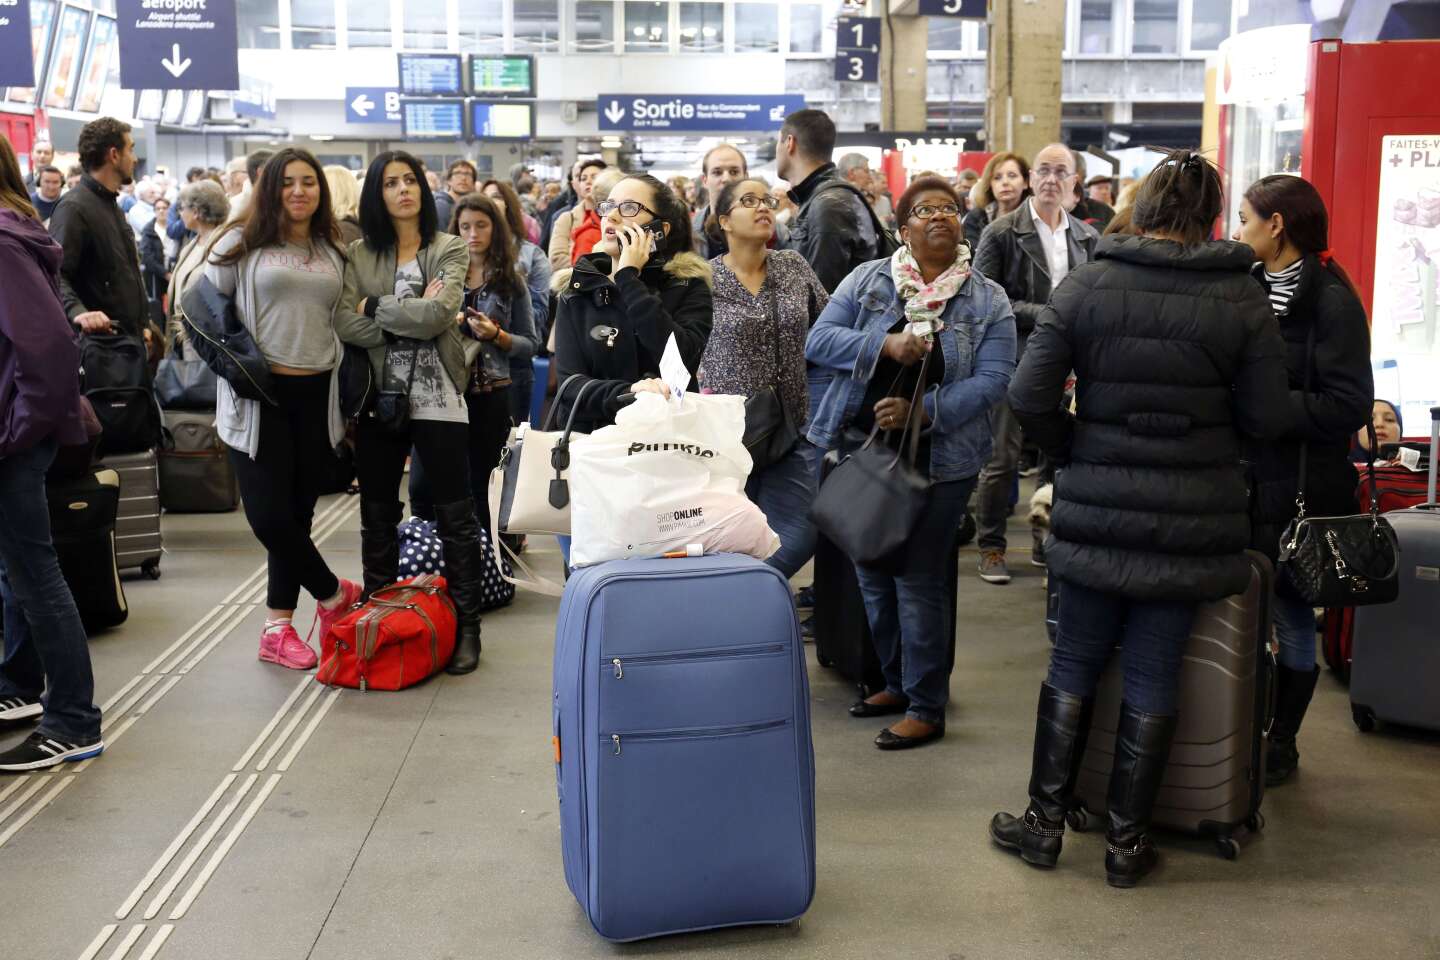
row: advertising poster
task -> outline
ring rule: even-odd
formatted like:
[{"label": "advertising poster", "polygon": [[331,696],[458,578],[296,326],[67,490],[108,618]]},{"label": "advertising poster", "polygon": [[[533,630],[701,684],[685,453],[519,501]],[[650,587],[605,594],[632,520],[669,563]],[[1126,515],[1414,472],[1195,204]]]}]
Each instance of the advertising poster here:
[{"label": "advertising poster", "polygon": [[82,112],[95,113],[99,112],[110,72],[115,67],[117,54],[115,19],[97,14],[91,33],[89,51],[77,90],[75,109]]},{"label": "advertising poster", "polygon": [[1429,420],[1428,408],[1440,402],[1440,338],[1437,334],[1437,319],[1440,315],[1440,136],[1385,136],[1382,145],[1372,328],[1372,358],[1375,368],[1375,397],[1395,401],[1401,408],[1408,434],[1422,433]]},{"label": "advertising poster", "polygon": [[68,109],[74,98],[87,38],[90,15],[89,11],[68,5],[63,8],[59,23],[59,30],[45,91],[44,104],[47,108]]},{"label": "advertising poster", "polygon": [[[54,25],[57,5],[55,0],[31,0],[30,9],[33,60],[34,64],[34,84],[39,84]],[[8,90],[7,99],[18,102],[34,104],[35,98],[35,87],[12,87]]]}]

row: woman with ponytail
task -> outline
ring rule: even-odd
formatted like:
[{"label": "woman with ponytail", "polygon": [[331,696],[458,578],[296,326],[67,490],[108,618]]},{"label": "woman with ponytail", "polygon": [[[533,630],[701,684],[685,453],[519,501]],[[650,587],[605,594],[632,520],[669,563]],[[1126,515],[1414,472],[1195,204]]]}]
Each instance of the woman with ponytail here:
[{"label": "woman with ponytail", "polygon": [[[1348,458],[1352,437],[1372,416],[1373,385],[1367,318],[1350,279],[1328,251],[1328,215],[1318,191],[1306,181],[1291,175],[1272,175],[1259,180],[1247,190],[1240,207],[1240,225],[1234,236],[1254,250],[1253,274],[1267,293],[1285,343],[1288,387],[1284,432],[1277,442],[1253,445],[1246,457],[1254,464],[1253,545],[1275,560],[1283,531],[1297,513],[1297,492],[1303,495],[1307,514],[1331,517],[1355,512],[1356,472]],[[1280,647],[1275,717],[1269,733],[1267,783],[1273,786],[1290,778],[1299,763],[1295,740],[1317,681],[1314,616],[1309,604],[1281,589],[1274,598],[1274,625]],[[1299,474],[1302,447],[1307,452],[1303,491]]]}]

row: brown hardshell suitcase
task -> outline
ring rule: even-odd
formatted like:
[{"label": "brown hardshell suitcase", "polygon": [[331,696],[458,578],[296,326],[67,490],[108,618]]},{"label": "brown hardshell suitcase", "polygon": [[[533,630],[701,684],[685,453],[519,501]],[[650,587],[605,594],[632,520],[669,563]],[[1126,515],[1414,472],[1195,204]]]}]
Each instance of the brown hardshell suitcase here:
[{"label": "brown hardshell suitcase", "polygon": [[[1249,551],[1253,580],[1245,593],[1201,606],[1185,653],[1178,710],[1178,726],[1151,822],[1157,827],[1212,837],[1222,858],[1238,857],[1240,837],[1264,828],[1260,808],[1264,793],[1265,733],[1272,708],[1273,660],[1269,642],[1274,569],[1263,555]],[[1076,830],[1103,824],[1122,688],[1118,654],[1107,667],[1098,686],[1090,736],[1076,792],[1077,805],[1069,820]]]}]

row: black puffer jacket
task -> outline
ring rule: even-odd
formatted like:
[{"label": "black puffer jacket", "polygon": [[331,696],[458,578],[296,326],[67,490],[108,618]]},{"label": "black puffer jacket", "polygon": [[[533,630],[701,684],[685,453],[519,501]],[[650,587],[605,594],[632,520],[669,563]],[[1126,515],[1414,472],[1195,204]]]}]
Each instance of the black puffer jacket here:
[{"label": "black puffer jacket", "polygon": [[[1251,444],[1247,456],[1253,465],[1254,495],[1253,501],[1254,547],[1275,559],[1281,534],[1296,513],[1299,456],[1302,442],[1309,447],[1306,490],[1307,513],[1312,516],[1334,516],[1356,512],[1356,471],[1348,456],[1352,437],[1370,419],[1374,393],[1368,322],[1362,305],[1341,277],[1311,256],[1305,260],[1295,294],[1285,315],[1278,318],[1280,332],[1285,342],[1288,391],[1283,432],[1276,442]],[[1307,338],[1312,327],[1315,333],[1314,362],[1310,391],[1304,389],[1307,360]],[[1264,286],[1264,268],[1257,264],[1254,273]]]},{"label": "black puffer jacket", "polygon": [[666,260],[651,260],[643,270],[621,269],[612,283],[609,274],[612,264],[609,254],[595,253],[581,257],[573,269],[555,273],[551,286],[557,298],[555,320],[555,369],[559,385],[574,373],[584,375],[556,402],[561,424],[585,382],[602,381],[588,388],[576,416],[575,430],[587,433],[612,422],[622,400],[637,380],[658,376],[660,358],[672,333],[691,376],[696,376],[713,321],[712,272],[708,263],[692,253],[681,252]]},{"label": "black puffer jacket", "polygon": [[[1100,241],[1095,261],[1072,270],[1044,310],[1010,389],[1009,400],[1027,434],[1064,465],[1057,475],[1046,564],[1055,576],[1087,587],[1140,600],[1177,599],[1212,600],[1244,590],[1251,576],[1243,552],[1251,540],[1246,478],[1241,459],[1241,433],[1259,439],[1278,435],[1287,421],[1283,346],[1265,294],[1248,274],[1254,252],[1240,243],[1210,243],[1191,248],[1159,239],[1113,236]],[[1065,379],[1072,368],[1077,376],[1077,415],[1072,421],[1060,408]]]}]

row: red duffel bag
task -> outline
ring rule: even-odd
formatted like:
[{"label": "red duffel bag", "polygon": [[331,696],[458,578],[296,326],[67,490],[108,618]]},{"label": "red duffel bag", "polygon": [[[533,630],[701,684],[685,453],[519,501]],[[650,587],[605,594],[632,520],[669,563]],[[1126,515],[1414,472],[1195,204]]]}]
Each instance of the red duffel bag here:
[{"label": "red duffel bag", "polygon": [[456,610],[447,591],[445,578],[435,575],[424,575],[379,589],[370,598],[336,623],[322,640],[321,662],[315,678],[322,684],[360,689],[397,690],[412,686],[441,671],[451,659],[454,650],[457,621]]}]

